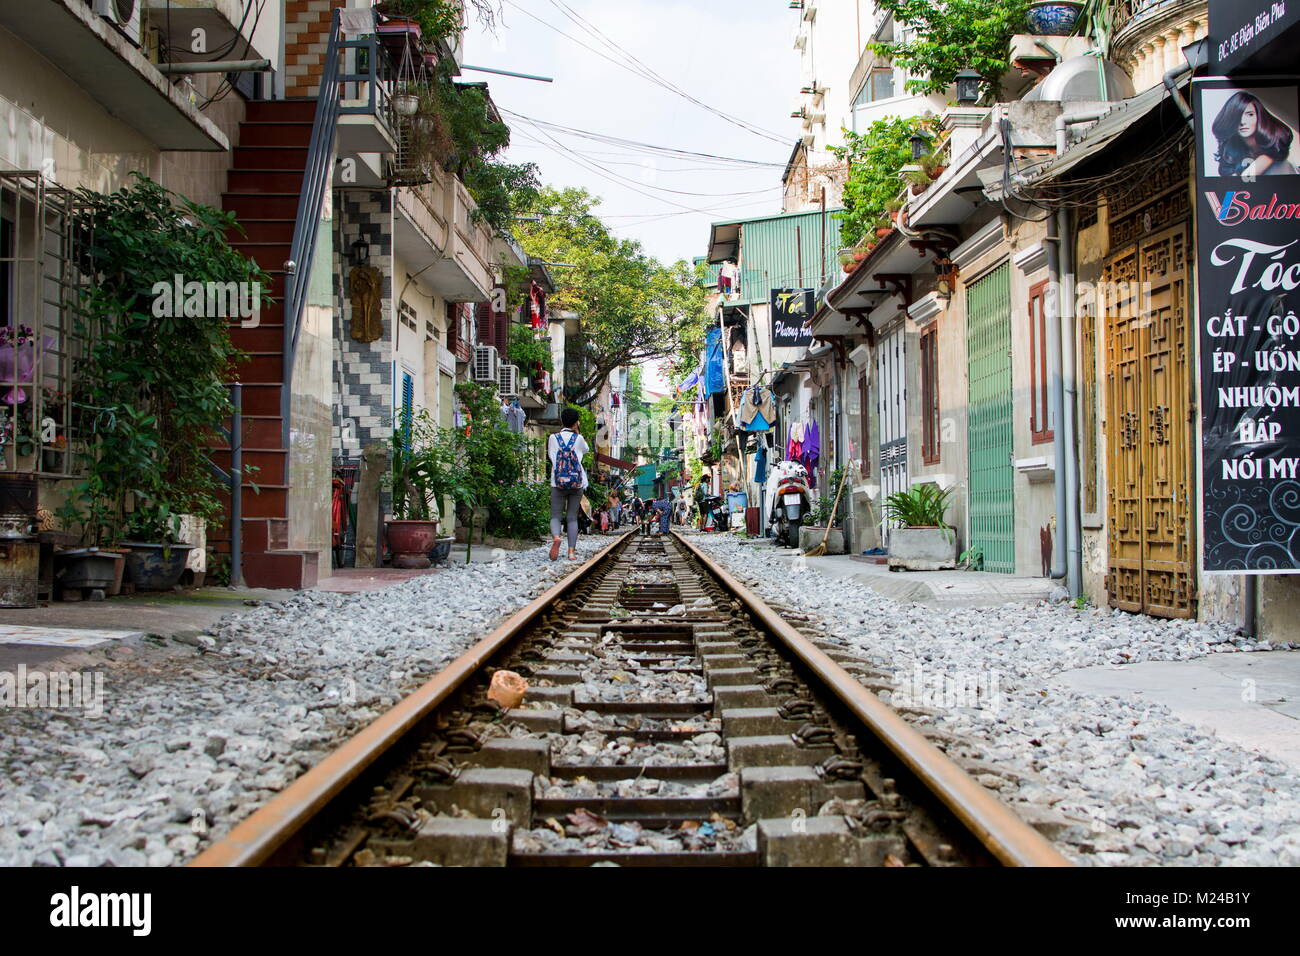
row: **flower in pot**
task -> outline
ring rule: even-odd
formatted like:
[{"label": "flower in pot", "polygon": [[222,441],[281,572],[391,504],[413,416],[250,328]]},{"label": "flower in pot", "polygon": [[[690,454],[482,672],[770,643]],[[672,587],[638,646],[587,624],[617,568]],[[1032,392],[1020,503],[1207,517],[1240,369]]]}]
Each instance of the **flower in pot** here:
[{"label": "flower in pot", "polygon": [[944,520],[952,490],[944,490],[933,484],[919,484],[906,491],[895,492],[885,499],[884,512],[887,519],[897,525],[889,533],[889,566],[891,570],[934,570],[956,567],[956,535]]}]

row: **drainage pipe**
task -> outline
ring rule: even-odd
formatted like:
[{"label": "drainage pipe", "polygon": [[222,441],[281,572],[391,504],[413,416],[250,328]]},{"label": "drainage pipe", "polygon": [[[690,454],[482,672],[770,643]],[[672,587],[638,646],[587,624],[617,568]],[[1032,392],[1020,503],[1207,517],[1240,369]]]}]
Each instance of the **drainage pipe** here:
[{"label": "drainage pipe", "polygon": [[1056,442],[1063,446],[1065,466],[1065,533],[1067,554],[1067,585],[1072,599],[1082,595],[1081,564],[1081,530],[1079,501],[1080,481],[1077,448],[1077,414],[1076,305],[1075,246],[1072,233],[1072,215],[1067,209],[1060,209],[1056,214],[1060,248],[1059,263],[1061,271],[1060,301],[1061,391],[1063,400],[1057,425],[1060,430],[1055,436]]},{"label": "drainage pipe", "polygon": [[1055,429],[1054,452],[1054,477],[1056,525],[1049,578],[1058,580],[1066,577],[1066,545],[1065,541],[1066,499],[1065,473],[1066,469],[1065,445],[1060,424],[1063,407],[1060,304],[1061,300],[1060,239],[1057,216],[1047,216],[1047,234],[1044,240],[1048,271],[1048,294],[1044,302],[1046,332],[1048,403],[1048,417]]}]

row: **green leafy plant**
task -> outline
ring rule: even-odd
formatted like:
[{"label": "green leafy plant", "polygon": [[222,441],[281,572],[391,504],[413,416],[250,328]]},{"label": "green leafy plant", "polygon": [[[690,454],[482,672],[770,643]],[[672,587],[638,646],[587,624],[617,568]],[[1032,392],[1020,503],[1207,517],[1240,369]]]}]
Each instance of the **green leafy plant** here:
[{"label": "green leafy plant", "polygon": [[171,287],[177,274],[187,282],[244,283],[270,291],[270,276],[230,246],[226,236],[238,228],[232,215],[175,195],[137,172],[128,186],[108,195],[82,188],[76,227],[92,239],[86,263],[94,279],[78,292],[74,310],[77,335],[87,347],[76,367],[72,397],[82,411],[81,432],[89,437],[79,451],[85,477],[71,490],[61,514],[67,528],[80,524],[84,541],[98,545],[114,544],[125,531],[162,541],[178,533],[181,513],[212,520],[221,513],[219,496],[225,489],[211,473],[207,454],[224,419],[231,413],[227,384],[243,356],[231,343],[228,317],[203,307],[196,316],[178,303],[160,309],[157,288]]},{"label": "green leafy plant", "polygon": [[848,163],[849,170],[843,198],[844,210],[834,215],[843,221],[841,240],[847,246],[854,246],[870,233],[878,221],[888,221],[890,212],[902,208],[900,174],[903,167],[912,162],[910,139],[915,133],[928,129],[933,125],[933,118],[925,116],[876,120],[863,134],[845,130],[845,146],[831,148],[839,160]]},{"label": "green leafy plant", "polygon": [[969,570],[982,570],[984,561],[983,549],[977,546],[973,546],[963,551],[959,559],[959,564]]},{"label": "green leafy plant", "polygon": [[828,479],[824,492],[811,506],[809,521],[810,525],[820,527],[839,524],[840,514],[845,504],[841,495],[840,511],[835,510],[835,492],[844,476],[844,467],[832,471]]},{"label": "green leafy plant", "polygon": [[905,528],[927,527],[948,528],[944,518],[952,491],[944,490],[933,484],[921,484],[904,491],[894,492],[885,499],[884,511],[887,518]]},{"label": "green leafy plant", "polygon": [[535,539],[549,534],[550,508],[550,485],[545,482],[534,481],[514,484],[502,490],[495,502],[489,527],[493,534],[520,539]]},{"label": "green leafy plant", "polygon": [[1010,68],[1010,40],[1025,28],[1029,0],[877,0],[881,14],[892,14],[895,23],[908,25],[909,31],[900,42],[872,44],[872,50],[905,68],[911,77],[906,84],[908,91],[922,94],[945,93],[953,83],[958,72],[968,67],[981,75],[986,100],[997,95],[1003,77]]},{"label": "green leafy plant", "polygon": [[553,365],[550,338],[539,339],[536,332],[529,326],[513,322],[510,327],[507,355],[511,363],[515,364],[527,374],[531,374],[539,362],[546,371],[553,371]]},{"label": "green leafy plant", "polygon": [[389,475],[392,500],[391,511],[397,520],[430,520],[437,515],[440,492],[445,495],[449,485],[447,470],[444,466],[447,444],[427,409],[422,408],[406,419],[398,422],[391,438],[391,469]]}]

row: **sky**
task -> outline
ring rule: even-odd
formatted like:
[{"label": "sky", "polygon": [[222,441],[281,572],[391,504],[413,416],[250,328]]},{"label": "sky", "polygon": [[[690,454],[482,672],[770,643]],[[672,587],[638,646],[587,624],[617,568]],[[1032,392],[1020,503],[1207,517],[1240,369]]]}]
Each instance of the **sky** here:
[{"label": "sky", "polygon": [[[546,185],[583,187],[604,200],[596,211],[618,236],[639,240],[650,254],[667,263],[705,254],[712,221],[780,212],[781,175],[800,127],[790,115],[799,97],[799,59],[792,43],[797,14],[780,0],[501,0],[503,19],[494,36],[473,22],[465,41],[464,63],[552,77],[552,84],[465,70],[462,81],[488,81],[494,101],[513,130],[509,161],[537,163]],[[739,159],[762,165],[740,165],[693,157],[670,157],[533,126],[518,115],[566,127],[675,149]],[[634,59],[691,97],[769,135],[758,135],[633,72],[641,69]]]}]

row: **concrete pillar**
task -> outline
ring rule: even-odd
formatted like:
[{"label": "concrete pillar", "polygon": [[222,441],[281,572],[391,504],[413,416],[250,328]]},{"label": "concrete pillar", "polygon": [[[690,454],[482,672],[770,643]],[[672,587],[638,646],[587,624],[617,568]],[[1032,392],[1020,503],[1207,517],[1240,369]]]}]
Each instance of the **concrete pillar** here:
[{"label": "concrete pillar", "polygon": [[381,532],[380,496],[384,478],[389,466],[389,450],[383,443],[373,442],[363,449],[363,460],[357,484],[357,510],[355,567],[379,567],[382,557],[382,549],[379,545]]}]

